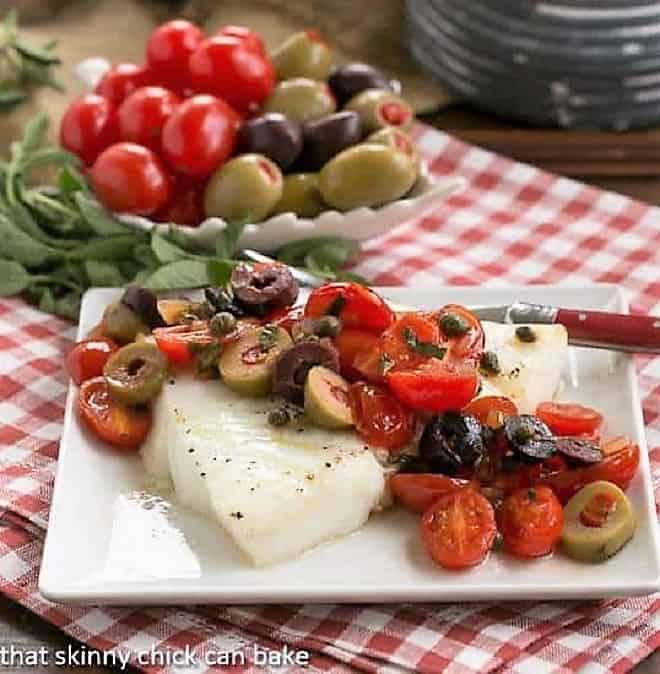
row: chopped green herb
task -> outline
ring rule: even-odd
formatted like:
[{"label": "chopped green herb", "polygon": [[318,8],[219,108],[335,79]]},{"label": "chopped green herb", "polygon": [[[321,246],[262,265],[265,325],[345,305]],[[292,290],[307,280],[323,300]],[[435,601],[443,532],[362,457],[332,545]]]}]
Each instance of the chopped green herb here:
[{"label": "chopped green herb", "polygon": [[330,304],[326,310],[325,314],[328,315],[338,317],[343,309],[346,303],[346,298],[340,294],[335,297]]},{"label": "chopped green herb", "polygon": [[441,316],[439,320],[439,324],[442,331],[447,337],[457,337],[466,334],[470,328],[469,324],[461,317],[455,313],[449,312]]},{"label": "chopped green herb", "polygon": [[446,353],[447,349],[439,346],[430,342],[424,342],[420,341],[414,331],[410,328],[405,328],[403,331],[404,340],[409,348],[423,356],[443,359]]},{"label": "chopped green herb", "polygon": [[378,365],[380,374],[383,375],[387,374],[392,367],[394,366],[395,362],[387,353],[383,353],[379,359]]},{"label": "chopped green herb", "polygon": [[261,329],[259,335],[259,345],[263,353],[264,352],[268,352],[275,344],[277,340],[278,331],[278,327],[272,324],[268,324]]}]

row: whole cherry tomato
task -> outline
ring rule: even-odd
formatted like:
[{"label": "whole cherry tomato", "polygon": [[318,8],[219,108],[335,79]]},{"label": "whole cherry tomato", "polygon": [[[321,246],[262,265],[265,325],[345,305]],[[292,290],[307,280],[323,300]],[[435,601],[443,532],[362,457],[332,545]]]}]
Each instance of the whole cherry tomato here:
[{"label": "whole cherry tomato", "polygon": [[369,381],[380,381],[382,377],[379,371],[380,339],[376,334],[361,329],[344,327],[334,339],[334,343],[339,353],[341,371],[344,376],[351,380],[355,380],[361,377],[365,378]]},{"label": "whole cherry tomato", "polygon": [[114,341],[105,338],[89,339],[77,343],[67,354],[65,358],[65,367],[74,383],[79,386],[83,382],[94,377],[101,376],[106,362],[118,347]]},{"label": "whole cherry tomato", "polygon": [[122,140],[139,144],[158,152],[161,144],[161,133],[163,126],[180,102],[178,97],[172,92],[162,87],[151,86],[137,89],[124,100],[118,110],[119,133]]},{"label": "whole cherry tomato", "polygon": [[517,407],[511,399],[503,396],[484,396],[473,400],[463,409],[464,413],[476,416],[483,424],[493,428],[497,428],[501,427],[505,418],[511,416],[517,415],[518,411]]},{"label": "whole cherry tomato", "polygon": [[563,525],[563,513],[561,504],[552,490],[544,485],[519,489],[506,496],[498,515],[498,519],[506,550],[519,557],[530,558],[543,556],[552,552],[560,538]]},{"label": "whole cherry tomato", "polygon": [[156,154],[142,146],[130,143],[116,143],[101,153],[94,163],[90,172],[91,181],[95,192],[101,202],[110,210],[145,215],[153,214],[167,202],[170,196],[170,179],[162,163]]},{"label": "whole cherry tomato", "polygon": [[116,107],[129,95],[138,88],[146,86],[150,83],[150,72],[144,67],[129,63],[123,63],[112,67],[102,78],[97,85],[94,92],[105,97]]},{"label": "whole cherry tomato", "polygon": [[68,107],[62,118],[60,126],[60,144],[66,149],[80,157],[85,164],[90,165],[103,150],[118,140],[118,129],[116,113],[111,103],[104,97],[94,94],[88,94],[74,100]]},{"label": "whole cherry tomato", "polygon": [[161,139],[163,154],[166,160],[173,169],[187,176],[200,177],[208,176],[233,153],[239,119],[236,112],[220,99],[207,95],[196,95],[183,102],[171,115],[164,126]]},{"label": "whole cherry tomato", "polygon": [[438,498],[423,515],[421,523],[421,534],[423,543],[433,560],[443,568],[457,570],[468,568],[483,561],[494,544],[497,532],[494,510],[491,504],[483,495],[471,489],[462,489]]},{"label": "whole cherry tomato", "polygon": [[336,282],[325,284],[311,292],[305,307],[305,315],[312,318],[318,318],[329,313],[336,315],[341,319],[344,327],[360,329],[379,334],[389,327],[395,319],[395,315],[383,299],[373,291],[357,283]]},{"label": "whole cherry tomato", "polygon": [[80,388],[77,406],[79,415],[84,424],[98,437],[112,446],[122,449],[135,449],[140,445],[147,435],[152,425],[152,414],[150,409],[146,407],[129,407],[119,404],[111,397],[105,377],[100,376],[84,381]]},{"label": "whole cherry tomato", "polygon": [[188,63],[190,56],[197,48],[203,39],[203,34],[200,28],[189,21],[177,19],[165,23],[157,27],[152,33],[147,42],[146,57],[154,82],[181,94],[191,87]]},{"label": "whole cherry tomato", "polygon": [[268,56],[250,47],[244,39],[225,35],[219,35],[203,41],[191,56],[189,62],[191,80],[196,91],[212,94],[226,100],[230,105],[243,114],[253,111],[270,95],[275,83],[275,70]]},{"label": "whole cherry tomato", "polygon": [[387,449],[398,449],[411,442],[415,431],[415,419],[413,414],[408,410],[384,388],[376,385],[359,382],[352,385],[349,391],[349,399],[357,432],[368,444]]},{"label": "whole cherry tomato", "polygon": [[553,433],[560,436],[567,436],[586,435],[594,433],[599,429],[603,421],[603,416],[596,410],[590,407],[574,403],[544,402],[539,404],[536,410],[536,415],[549,426]]},{"label": "whole cherry tomato", "polygon": [[172,191],[170,199],[164,207],[153,216],[156,221],[171,222],[182,225],[195,226],[199,225],[204,219],[203,202],[203,195],[204,187],[203,183],[197,182],[183,176],[176,175],[172,180]]},{"label": "whole cherry tomato", "polygon": [[399,473],[392,476],[389,480],[389,486],[396,501],[409,511],[421,514],[425,512],[441,497],[465,488],[477,489],[477,483],[459,478],[453,478],[438,474],[422,473],[415,474],[411,473]]},{"label": "whole cherry tomato", "polygon": [[402,315],[381,335],[381,349],[388,370],[414,368],[427,362],[430,356],[428,349],[434,347],[440,348],[440,330],[437,322],[434,317],[422,312],[410,312]]},{"label": "whole cherry tomato", "polygon": [[267,53],[263,40],[257,33],[244,26],[232,25],[226,25],[219,30],[215,35],[226,36],[230,36],[240,40],[249,48],[261,54],[266,55]]}]

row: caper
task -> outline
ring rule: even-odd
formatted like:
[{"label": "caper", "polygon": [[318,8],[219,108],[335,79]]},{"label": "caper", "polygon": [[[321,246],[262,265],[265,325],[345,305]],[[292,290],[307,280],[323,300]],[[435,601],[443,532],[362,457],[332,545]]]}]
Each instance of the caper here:
[{"label": "caper", "polygon": [[439,320],[440,327],[445,336],[450,337],[458,337],[467,333],[469,329],[468,323],[461,317],[454,313],[450,312],[442,315]]},{"label": "caper", "polygon": [[114,353],[105,364],[103,371],[112,396],[119,402],[129,405],[137,405],[146,403],[155,397],[159,392],[167,372],[167,359],[155,344],[143,340],[143,342],[126,345]]},{"label": "caper", "polygon": [[233,331],[236,326],[236,318],[230,313],[226,311],[215,314],[209,324],[210,329],[213,335],[218,336],[223,336]]},{"label": "caper", "polygon": [[515,334],[519,341],[526,343],[532,343],[536,341],[536,334],[530,326],[524,325],[516,328]]},{"label": "caper", "polygon": [[315,332],[319,337],[328,337],[333,338],[337,336],[341,330],[342,324],[341,319],[335,316],[330,315],[326,315],[318,319]]},{"label": "caper", "polygon": [[497,375],[501,372],[501,368],[499,362],[497,354],[493,351],[483,351],[480,361],[480,367],[485,373]]},{"label": "caper", "polygon": [[270,425],[278,427],[287,425],[290,420],[290,415],[286,407],[282,406],[270,411],[268,415],[268,422]]},{"label": "caper", "polygon": [[149,333],[149,328],[136,312],[120,301],[115,301],[108,305],[104,311],[102,324],[104,335],[122,344],[132,342],[139,333]]}]

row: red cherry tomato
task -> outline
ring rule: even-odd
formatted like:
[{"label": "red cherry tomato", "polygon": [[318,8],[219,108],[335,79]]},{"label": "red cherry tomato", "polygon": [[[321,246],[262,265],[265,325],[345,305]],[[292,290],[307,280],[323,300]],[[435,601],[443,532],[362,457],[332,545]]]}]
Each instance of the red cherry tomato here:
[{"label": "red cherry tomato", "polygon": [[204,185],[181,176],[176,176],[172,179],[173,184],[172,193],[170,199],[163,209],[153,216],[155,220],[163,222],[171,222],[182,225],[195,226],[199,225],[204,219],[203,200]]},{"label": "red cherry tomato", "polygon": [[118,347],[116,343],[109,339],[102,338],[100,339],[90,339],[79,342],[67,353],[65,360],[65,365],[66,369],[74,383],[79,386],[83,382],[94,377],[101,376],[106,362],[112,354]]},{"label": "red cherry tomato", "polygon": [[155,29],[148,40],[146,50],[146,59],[155,83],[159,84],[181,94],[191,87],[189,68],[189,58],[203,40],[203,34],[200,28],[189,21],[178,19],[162,24]]},{"label": "red cherry tomato", "polygon": [[104,97],[94,94],[88,94],[74,100],[66,110],[60,124],[60,144],[66,149],[80,157],[85,164],[90,165],[104,149],[118,140],[118,129],[116,113],[110,102]]},{"label": "red cherry tomato", "polygon": [[596,409],[578,404],[553,402],[543,402],[536,408],[536,415],[549,426],[553,433],[560,436],[586,435],[594,433],[599,429],[603,421],[603,417]]},{"label": "red cherry tomato", "polygon": [[506,550],[519,557],[532,558],[546,555],[553,551],[560,538],[563,525],[563,514],[562,507],[553,491],[549,487],[539,486],[519,489],[513,492],[506,497],[499,513],[498,519]]},{"label": "red cherry tomato", "polygon": [[355,328],[348,328],[344,327],[334,340],[334,344],[338,350],[342,374],[352,380],[364,377],[369,381],[378,381],[382,378],[378,369],[378,361],[380,353],[380,340],[378,336],[371,332]]},{"label": "red cherry tomato", "polygon": [[239,112],[246,114],[255,109],[270,95],[275,83],[275,70],[268,56],[250,47],[244,39],[225,35],[220,35],[203,41],[191,56],[189,62],[191,80],[196,91],[212,94],[225,100]]},{"label": "red cherry tomato", "polygon": [[478,492],[471,489],[461,489],[441,497],[424,513],[421,523],[421,534],[424,545],[433,560],[443,568],[457,570],[468,568],[483,561],[492,547],[497,533],[494,511],[488,500]]},{"label": "red cherry tomato", "polygon": [[420,474],[406,473],[399,473],[392,476],[389,480],[389,486],[396,501],[409,511],[421,514],[425,512],[441,497],[465,488],[477,489],[477,483],[457,478],[451,478],[444,475],[419,473]]},{"label": "red cherry tomato", "polygon": [[208,321],[196,321],[189,324],[177,325],[153,329],[153,333],[157,346],[168,358],[171,362],[181,365],[190,365],[194,360],[193,351],[188,347],[192,345],[201,346],[212,344],[215,340],[209,329]]},{"label": "red cherry tomato", "polygon": [[95,89],[96,93],[106,98],[115,106],[120,105],[125,98],[137,89],[146,86],[150,83],[150,72],[144,67],[129,63],[123,63],[112,67],[102,78],[97,85]]},{"label": "red cherry tomato", "polygon": [[118,112],[119,132],[122,140],[139,144],[158,152],[160,148],[161,131],[166,121],[179,104],[179,98],[172,92],[161,87],[151,86],[138,89],[128,96],[119,107]]},{"label": "red cherry tomato", "polygon": [[305,315],[312,318],[318,318],[328,313],[336,314],[341,318],[343,326],[349,328],[357,328],[379,334],[389,327],[395,319],[395,315],[383,299],[373,291],[359,284],[342,282],[327,283],[311,292],[305,307]]},{"label": "red cherry tomato", "polygon": [[411,442],[415,431],[415,420],[413,414],[404,408],[385,388],[376,385],[359,382],[352,385],[349,391],[349,399],[357,432],[368,444],[387,449],[398,449]]},{"label": "red cherry tomato", "polygon": [[207,95],[196,95],[183,102],[171,115],[163,127],[161,143],[164,157],[173,169],[187,176],[204,177],[210,174],[232,154],[234,148],[239,118],[236,112],[220,99]]},{"label": "red cherry tomato", "polygon": [[431,358],[427,362],[415,369],[408,370],[392,371],[386,374],[387,384],[397,398],[414,410],[437,413],[449,410],[460,410],[475,396],[478,386],[478,377],[476,368],[468,362],[453,362],[448,359]]},{"label": "red cherry tomato", "polygon": [[263,55],[267,54],[267,52],[263,41],[259,34],[244,26],[232,25],[226,25],[219,30],[216,35],[233,37],[242,41],[245,45],[247,47]]},{"label": "red cherry tomato", "polygon": [[281,327],[290,333],[294,325],[303,318],[303,306],[295,306],[293,307],[283,307],[275,309],[264,317],[264,323],[269,324],[273,324]]},{"label": "red cherry tomato", "polygon": [[[424,345],[440,346],[440,331],[437,321],[431,316],[422,312],[410,312],[402,315],[381,335],[381,346],[382,354],[385,359],[389,370],[414,368],[423,364],[429,360],[429,355],[422,353]],[[419,350],[415,348],[414,344],[419,344]]]},{"label": "red cherry tomato", "polygon": [[480,320],[471,312],[463,306],[454,304],[450,304],[443,307],[436,315],[437,320],[441,325],[442,318],[448,314],[452,314],[463,320],[467,325],[469,329],[464,335],[455,337],[449,336],[444,336],[444,342],[448,349],[448,354],[451,358],[464,360],[466,359],[478,363],[482,355],[485,339],[483,329]]},{"label": "red cherry tomato", "polygon": [[157,155],[145,147],[130,143],[118,143],[105,150],[95,161],[90,173],[93,188],[100,201],[110,210],[145,215],[153,214],[169,200],[171,188],[170,180],[165,168]]},{"label": "red cherry tomato", "polygon": [[82,384],[79,393],[77,407],[79,415],[83,423],[98,437],[109,444],[117,448],[127,450],[137,448],[145,438],[151,428],[152,420],[152,414],[150,409],[145,407],[129,407],[119,404],[111,397],[105,377],[100,376],[86,381]]},{"label": "red cherry tomato", "polygon": [[492,428],[497,428],[501,427],[503,422],[506,417],[517,415],[518,411],[517,407],[513,401],[506,397],[502,396],[484,396],[473,400],[464,408],[463,412],[475,416],[484,424]]}]

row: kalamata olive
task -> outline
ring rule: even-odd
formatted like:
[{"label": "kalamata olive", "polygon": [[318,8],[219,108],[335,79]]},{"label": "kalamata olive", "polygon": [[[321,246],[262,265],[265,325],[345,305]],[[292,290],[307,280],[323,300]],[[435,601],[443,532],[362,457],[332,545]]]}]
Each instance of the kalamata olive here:
[{"label": "kalamata olive", "polygon": [[250,266],[246,264],[239,264],[233,269],[230,282],[236,301],[251,312],[261,315],[270,310],[280,307],[290,306],[296,301],[299,290],[299,286],[288,267],[280,264]]},{"label": "kalamata olive", "polygon": [[472,415],[466,415],[450,411],[434,417],[427,424],[419,441],[419,455],[434,471],[452,475],[457,473],[460,469],[474,466],[482,456],[484,449],[482,430],[482,425],[477,418]]},{"label": "kalamata olive", "polygon": [[308,218],[314,218],[327,208],[324,203],[320,194],[318,174],[314,173],[294,173],[284,177],[282,197],[275,207],[273,214],[291,212],[301,217]]},{"label": "kalamata olive", "polygon": [[344,109],[356,111],[360,115],[365,131],[369,133],[381,128],[392,126],[401,128],[405,130],[409,129],[414,119],[414,112],[410,104],[400,96],[388,90],[376,89],[368,89],[353,97],[346,105]]},{"label": "kalamata olive", "polygon": [[595,444],[585,439],[570,437],[557,437],[555,440],[555,449],[568,458],[580,461],[584,463],[597,463],[603,460],[603,454],[600,448]]},{"label": "kalamata olive", "polygon": [[122,303],[134,311],[150,328],[161,327],[166,324],[158,309],[157,302],[157,295],[151,290],[135,285],[130,285],[126,289],[121,299]]},{"label": "kalamata olive", "polygon": [[555,450],[555,442],[551,431],[547,425],[537,417],[532,415],[515,415],[507,418],[504,423],[504,434],[511,447],[518,452],[521,457],[530,460],[550,458]]},{"label": "kalamata olive", "polygon": [[307,30],[293,34],[283,43],[273,51],[272,60],[277,72],[278,80],[284,80],[296,77],[305,77],[317,80],[326,80],[334,62],[334,54],[323,38],[315,30]]},{"label": "kalamata olive", "polygon": [[303,149],[303,134],[299,123],[292,120],[280,113],[270,113],[244,121],[237,136],[237,154],[250,153],[259,153],[266,156],[278,165],[283,171],[289,168],[297,159]]},{"label": "kalamata olive", "polygon": [[237,304],[232,294],[228,292],[225,288],[210,286],[204,289],[205,298],[210,310],[211,315],[222,312],[227,312],[231,314],[236,318],[244,317],[246,313],[244,309]]},{"label": "kalamata olive", "polygon": [[339,152],[359,142],[362,138],[362,124],[359,114],[353,111],[341,111],[317,120],[308,121],[303,125],[304,145],[302,160],[306,168],[313,170],[318,170]]},{"label": "kalamata olive", "polygon": [[333,70],[328,79],[328,83],[339,104],[342,105],[358,94],[367,89],[395,90],[394,83],[379,70],[368,64],[355,62],[344,65]]},{"label": "kalamata olive", "polygon": [[281,197],[283,186],[283,176],[278,166],[264,155],[258,154],[245,154],[233,158],[218,169],[210,178],[204,191],[204,209],[207,217],[219,217],[229,222],[248,222],[255,223],[263,220],[270,214]]},{"label": "kalamata olive", "polygon": [[344,150],[331,159],[322,169],[319,175],[319,186],[323,200],[332,207],[344,211],[364,206],[374,207],[382,205],[400,198],[410,190],[417,177],[417,168],[408,156],[403,153],[381,144],[363,143]]},{"label": "kalamata olive", "polygon": [[281,82],[274,89],[263,108],[264,112],[278,112],[295,121],[302,123],[309,120],[319,119],[334,112],[336,108],[336,102],[326,83],[306,78],[299,77]]},{"label": "kalamata olive", "polygon": [[273,383],[273,392],[287,400],[296,404],[304,404],[304,387],[308,372],[313,367],[320,365],[335,372],[339,372],[339,357],[336,349],[329,339],[310,339],[297,342],[293,346],[282,353],[276,362]]}]

